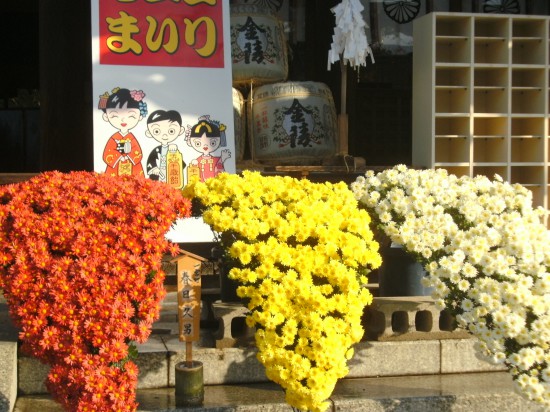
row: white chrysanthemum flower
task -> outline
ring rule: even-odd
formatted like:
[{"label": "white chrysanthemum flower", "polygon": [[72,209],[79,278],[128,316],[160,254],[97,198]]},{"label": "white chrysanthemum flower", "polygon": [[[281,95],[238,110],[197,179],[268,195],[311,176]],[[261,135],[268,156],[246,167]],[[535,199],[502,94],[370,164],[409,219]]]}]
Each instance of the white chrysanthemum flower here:
[{"label": "white chrysanthemum flower", "polygon": [[462,270],[462,274],[467,278],[471,278],[475,277],[478,273],[477,269],[471,263],[467,262],[463,264]]},{"label": "white chrysanthemum flower", "polygon": [[466,311],[471,311],[474,307],[474,303],[469,299],[464,299],[463,301],[462,299],[461,306],[462,310],[468,312]]},{"label": "white chrysanthemum flower", "polygon": [[457,287],[460,291],[465,292],[470,288],[470,283],[468,280],[464,279],[460,279],[457,285]]},{"label": "white chrysanthemum flower", "polygon": [[433,295],[431,296],[434,300],[434,304],[436,309],[441,311],[445,309],[446,307],[445,303],[443,299],[438,299]]},{"label": "white chrysanthemum flower", "polygon": [[[550,265],[550,233],[541,221],[547,211],[532,208],[532,192],[520,185],[506,183],[498,176],[491,180],[483,176],[458,178],[443,169],[431,170],[413,170],[402,165],[381,173],[366,173],[371,179],[376,176],[380,181],[370,186],[368,179],[357,181],[364,186],[355,188],[358,193],[380,192],[379,204],[369,207],[379,223],[382,213],[390,213],[391,219],[381,225],[386,235],[423,259],[430,276],[423,283],[433,285],[432,295],[439,310],[449,301],[449,310],[463,311],[456,320],[484,342],[475,347],[479,354],[494,362],[502,363],[509,358],[516,363],[509,363],[509,372],[517,378],[516,383],[526,397],[550,405],[550,381],[542,385],[539,380],[550,377],[550,372],[537,372],[536,364],[550,364],[550,275],[547,269]],[[521,347],[529,349],[519,354]],[[528,368],[528,374],[520,373]]]},{"label": "white chrysanthemum flower", "polygon": [[458,284],[461,279],[460,274],[455,271],[451,270],[451,274],[449,278],[450,282],[456,285]]},{"label": "white chrysanthemum flower", "polygon": [[491,363],[496,365],[504,363],[506,360],[506,354],[503,352],[495,352],[491,358],[490,359]]}]

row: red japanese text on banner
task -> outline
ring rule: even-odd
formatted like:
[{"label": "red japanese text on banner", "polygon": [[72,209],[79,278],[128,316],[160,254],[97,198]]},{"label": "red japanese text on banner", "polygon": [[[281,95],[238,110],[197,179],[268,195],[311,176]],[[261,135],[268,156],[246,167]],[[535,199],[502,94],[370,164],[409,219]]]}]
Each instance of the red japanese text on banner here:
[{"label": "red japanese text on banner", "polygon": [[221,0],[99,0],[100,64],[154,66],[223,68],[224,64],[223,14]]}]

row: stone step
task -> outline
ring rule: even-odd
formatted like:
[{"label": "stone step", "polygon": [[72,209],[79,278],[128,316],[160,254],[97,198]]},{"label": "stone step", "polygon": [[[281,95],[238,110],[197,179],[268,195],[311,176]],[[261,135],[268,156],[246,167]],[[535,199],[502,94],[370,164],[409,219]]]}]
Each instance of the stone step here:
[{"label": "stone step", "polygon": [[[397,376],[428,375],[504,371],[503,367],[492,365],[477,358],[473,347],[475,339],[362,342],[355,346],[355,354],[349,363],[349,378],[363,378]],[[220,348],[204,347],[200,345],[211,345],[213,342],[195,342],[192,354],[193,360],[203,362],[204,385],[225,385],[268,382],[264,368],[256,358],[257,351],[254,346],[238,348]],[[139,355],[137,362],[140,371],[138,385],[139,389],[151,389],[175,386],[175,365],[186,360],[185,346],[176,335],[153,336],[147,343],[138,346]],[[18,393],[27,395],[47,393],[44,383],[49,368],[30,357],[20,356],[18,360]]]},{"label": "stone step", "polygon": [[17,395],[17,342],[6,342],[0,341],[0,412],[9,412],[13,410]]},{"label": "stone step", "polygon": [[[464,412],[542,412],[543,408],[522,398],[514,392],[510,375],[506,372],[479,373],[366,378],[341,380],[337,385],[330,399],[332,411],[361,412],[439,412],[443,411]],[[191,412],[289,412],[293,410],[284,400],[284,394],[280,387],[272,383],[258,383],[254,384],[224,385],[204,386],[204,404],[200,407],[177,407],[175,403],[175,388],[149,389],[138,389],[137,396],[140,412],[167,412],[172,411]],[[62,412],[61,408],[46,395],[22,396],[17,399],[14,412]]]},{"label": "stone step", "polygon": [[[367,340],[355,345],[355,355],[350,362],[350,378],[366,378],[380,376],[397,376],[502,371],[502,367],[491,365],[477,358],[473,346],[475,341],[463,332],[442,331],[437,325],[437,314],[428,298],[424,297],[404,298],[376,298],[372,306],[375,315],[365,328],[368,333],[370,327],[378,340]],[[268,381],[263,367],[256,358],[256,350],[250,328],[235,328],[235,321],[244,319],[245,308],[238,304],[215,302],[212,312],[218,322],[214,328],[202,328],[199,341],[193,342],[193,360],[202,361],[204,366],[204,381],[206,385],[226,385],[248,383],[263,383]],[[154,332],[146,343],[138,345],[139,356],[137,362],[140,371],[138,387],[144,389],[169,387],[175,384],[175,365],[185,360],[185,343],[178,341],[177,297],[175,292],[170,292],[164,299],[160,318],[153,326]],[[44,382],[49,368],[32,358],[20,354],[18,360],[18,378],[17,387],[20,394],[30,395],[46,393]],[[417,313],[429,314],[430,322],[418,321]],[[434,323],[433,329],[425,325],[429,322]],[[420,329],[431,329],[427,333]]]},{"label": "stone step", "polygon": [[7,304],[0,290],[0,412],[10,412],[13,410],[17,395],[17,381],[18,331],[13,325],[9,317]]},{"label": "stone step", "polygon": [[[471,338],[462,338],[460,333],[444,331],[437,327],[427,332],[429,322],[437,324],[437,314],[424,298],[409,298],[402,302],[398,299],[377,299],[373,305],[373,336],[378,340],[367,340],[355,345],[355,355],[350,362],[350,374],[340,385],[344,395],[335,392],[334,403],[343,405],[341,410],[361,410],[386,411],[392,405],[409,405],[412,409],[390,409],[395,410],[427,411],[419,393],[407,395],[405,400],[399,400],[400,393],[374,396],[366,389],[350,396],[346,391],[354,382],[364,382],[365,387],[386,385],[382,379],[396,379],[400,377],[407,382],[418,380],[429,382],[458,374],[469,376],[509,376],[502,367],[491,365],[477,358],[473,347],[475,340]],[[245,334],[236,339],[233,333],[233,321],[243,315],[243,309],[233,305],[217,304],[214,312],[219,322],[218,329],[206,328],[200,332],[200,340],[193,343],[193,360],[203,362],[205,392],[215,400],[225,393],[227,402],[205,406],[205,411],[289,411],[281,391],[266,378],[264,368],[256,358],[256,350],[250,335]],[[137,362],[140,371],[138,391],[144,410],[176,410],[168,404],[174,400],[175,365],[185,360],[185,344],[179,341],[177,331],[175,293],[169,293],[164,302],[161,317],[152,328],[156,331],[147,342],[138,346],[139,355]],[[17,361],[18,378],[1,379],[0,382],[9,382],[8,389],[0,389],[0,406],[7,393],[19,393],[17,411],[48,411],[34,403],[34,409],[25,409],[25,402],[49,402],[44,383],[49,368],[32,358],[19,354]],[[449,401],[449,396],[441,392],[430,401],[438,407]],[[231,336],[233,347],[219,347],[220,338]],[[16,350],[16,331],[12,335],[11,348]],[[501,398],[489,395],[495,405],[500,405]],[[261,402],[258,400],[264,392],[272,395]],[[233,402],[243,401],[246,405],[236,408]],[[488,409],[456,409],[452,411],[494,410]],[[510,383],[505,397],[513,396]],[[0,373],[10,373],[8,368],[0,368]],[[250,396],[251,402],[247,410],[246,396]],[[354,398],[360,398],[357,408],[353,404]],[[505,403],[514,404],[518,401],[507,399]],[[7,402],[13,408],[13,399]],[[514,410],[529,410],[522,407]],[[496,406],[495,410],[506,410]],[[11,412],[9,408],[0,411]]]}]

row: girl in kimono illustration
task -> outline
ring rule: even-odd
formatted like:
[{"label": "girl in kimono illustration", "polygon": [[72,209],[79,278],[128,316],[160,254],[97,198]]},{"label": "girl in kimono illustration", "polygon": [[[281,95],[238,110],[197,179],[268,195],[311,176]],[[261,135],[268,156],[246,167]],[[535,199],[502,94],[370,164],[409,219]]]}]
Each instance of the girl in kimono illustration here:
[{"label": "girl in kimono illustration", "polygon": [[224,163],[227,159],[231,157],[231,152],[227,149],[222,149],[219,156],[214,156],[213,153],[220,147],[227,147],[225,131],[226,126],[216,121],[210,119],[210,115],[205,115],[200,117],[195,125],[187,127],[186,140],[188,145],[201,154],[200,156],[192,160],[188,168],[188,180],[197,179],[204,181],[209,178],[214,177],[225,170]]},{"label": "girl in kimono illustration", "polygon": [[140,90],[130,90],[122,88],[115,88],[110,95],[106,93],[100,97],[99,109],[103,110],[103,120],[107,122],[118,131],[110,137],[104,149],[103,155],[103,159],[107,166],[105,172],[112,176],[131,175],[139,175],[143,177],[144,173],[141,161],[143,156],[141,147],[134,135],[130,132],[147,114],[147,104],[142,100],[145,96],[144,92]]}]

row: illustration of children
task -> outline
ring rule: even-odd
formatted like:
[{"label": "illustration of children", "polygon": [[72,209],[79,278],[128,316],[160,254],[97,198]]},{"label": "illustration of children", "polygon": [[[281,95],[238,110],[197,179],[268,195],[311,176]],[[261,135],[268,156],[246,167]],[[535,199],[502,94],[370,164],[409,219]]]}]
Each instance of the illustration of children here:
[{"label": "illustration of children", "polygon": [[150,179],[165,182],[178,189],[183,187],[183,171],[185,164],[176,144],[172,143],[177,138],[184,133],[185,129],[182,125],[182,119],[180,114],[174,110],[156,110],[147,118],[147,130],[144,134],[148,137],[154,139],[161,144],[154,148],[148,157],[146,166],[147,174]]},{"label": "illustration of children", "polygon": [[200,117],[195,125],[187,127],[186,140],[188,145],[201,154],[198,158],[192,160],[188,170],[188,179],[197,178],[203,181],[225,171],[224,162],[231,157],[231,152],[227,149],[222,149],[219,156],[213,156],[213,153],[220,147],[226,147],[227,144],[225,132],[226,126],[217,121],[211,120],[209,115],[205,115]]},{"label": "illustration of children", "polygon": [[109,123],[118,131],[110,137],[104,149],[103,155],[103,159],[107,166],[105,172],[113,176],[128,175],[144,175],[143,168],[141,162],[143,156],[141,147],[134,135],[130,132],[138,123],[142,119],[147,115],[147,104],[142,100],[145,96],[144,92],[140,90],[132,90],[121,88],[115,88],[110,95],[106,92],[104,95],[100,96],[99,109],[103,110],[103,120]]}]

